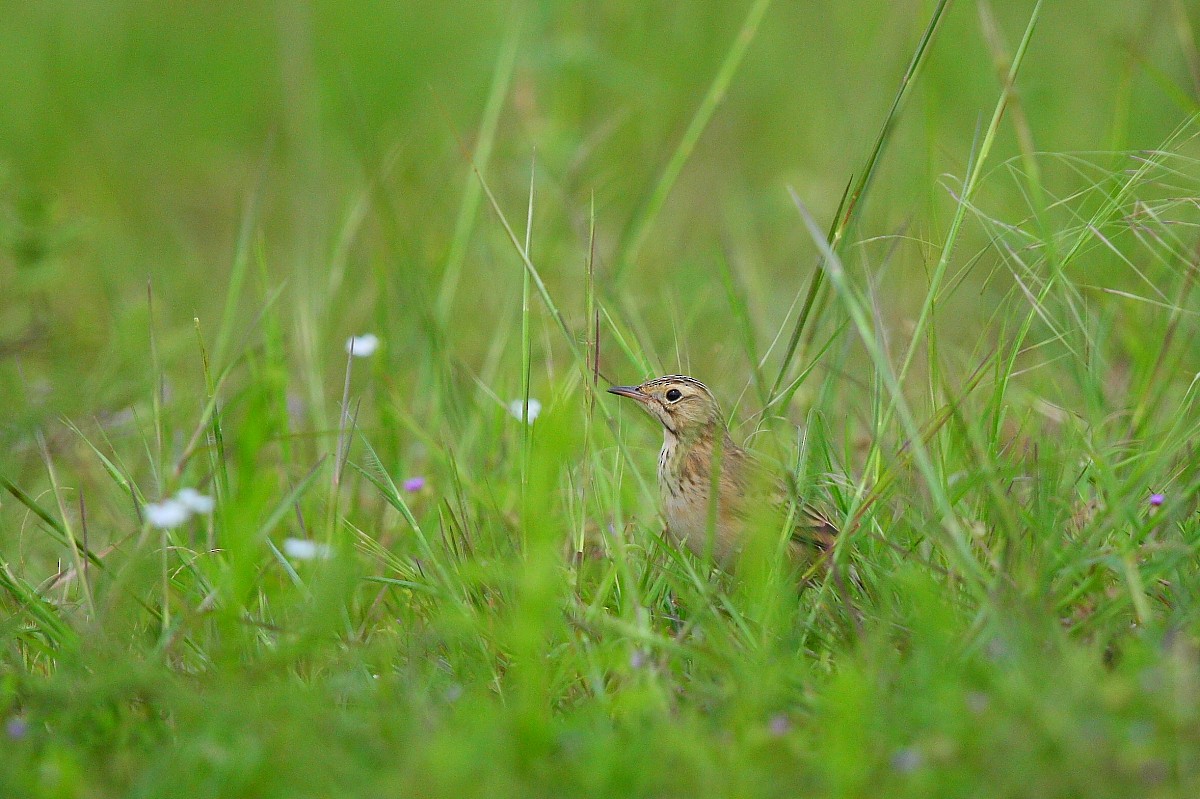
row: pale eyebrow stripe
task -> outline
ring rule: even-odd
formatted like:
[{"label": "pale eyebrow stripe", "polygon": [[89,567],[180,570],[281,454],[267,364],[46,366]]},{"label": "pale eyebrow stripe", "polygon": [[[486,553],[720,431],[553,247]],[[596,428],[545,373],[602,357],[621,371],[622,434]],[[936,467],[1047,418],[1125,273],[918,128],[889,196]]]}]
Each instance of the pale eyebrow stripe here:
[{"label": "pale eyebrow stripe", "polygon": [[666,375],[647,382],[646,385],[660,385],[671,382],[679,382],[692,385],[701,389],[711,394],[711,390],[702,382],[686,375]]}]

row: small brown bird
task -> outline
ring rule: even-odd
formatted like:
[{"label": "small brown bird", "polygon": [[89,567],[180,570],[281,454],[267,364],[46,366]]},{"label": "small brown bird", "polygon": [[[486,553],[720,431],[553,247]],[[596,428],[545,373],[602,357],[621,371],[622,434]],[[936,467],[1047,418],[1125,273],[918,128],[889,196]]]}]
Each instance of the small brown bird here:
[{"label": "small brown bird", "polygon": [[[769,478],[751,455],[735,444],[729,435],[719,405],[710,390],[698,380],[684,375],[666,375],[635,386],[612,386],[608,392],[635,400],[664,426],[664,443],[659,457],[658,478],[662,508],[670,534],[698,555],[708,552],[722,565],[730,565],[746,543],[748,518],[769,503]],[[804,540],[823,548],[830,546],[837,529],[819,513],[802,504],[797,509],[800,520],[792,540],[797,548]],[[711,488],[714,483],[714,458],[718,459],[718,497],[712,522]]]}]

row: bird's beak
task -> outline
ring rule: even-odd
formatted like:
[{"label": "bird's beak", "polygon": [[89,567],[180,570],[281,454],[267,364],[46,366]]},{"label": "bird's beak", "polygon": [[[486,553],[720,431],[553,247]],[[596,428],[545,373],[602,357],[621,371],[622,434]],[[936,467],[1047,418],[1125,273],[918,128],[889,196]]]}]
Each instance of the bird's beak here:
[{"label": "bird's beak", "polygon": [[613,386],[608,388],[608,392],[616,395],[630,398],[644,403],[649,399],[648,395],[642,392],[638,386]]}]

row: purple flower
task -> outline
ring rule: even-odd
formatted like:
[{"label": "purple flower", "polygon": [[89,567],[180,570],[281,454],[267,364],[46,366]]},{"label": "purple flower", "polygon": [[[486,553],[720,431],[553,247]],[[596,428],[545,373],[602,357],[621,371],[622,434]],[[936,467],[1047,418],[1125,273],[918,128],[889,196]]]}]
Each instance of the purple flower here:
[{"label": "purple flower", "polygon": [[781,737],[787,734],[791,728],[791,722],[787,715],[783,713],[777,713],[771,717],[768,723],[768,730],[773,737]]},{"label": "purple flower", "polygon": [[28,724],[22,717],[14,716],[8,719],[5,726],[7,737],[12,740],[19,740],[24,738],[28,731]]},{"label": "purple flower", "polygon": [[1165,501],[1165,495],[1160,493],[1155,493],[1150,496],[1149,500],[1149,504],[1153,507],[1157,507],[1162,505]]},{"label": "purple flower", "polygon": [[403,485],[404,490],[411,493],[417,492],[423,489],[426,484],[425,478],[420,476],[415,476],[404,480]]},{"label": "purple flower", "polygon": [[891,765],[893,769],[901,773],[912,773],[921,767],[924,763],[924,759],[920,750],[915,747],[905,747],[894,752],[891,758]]}]

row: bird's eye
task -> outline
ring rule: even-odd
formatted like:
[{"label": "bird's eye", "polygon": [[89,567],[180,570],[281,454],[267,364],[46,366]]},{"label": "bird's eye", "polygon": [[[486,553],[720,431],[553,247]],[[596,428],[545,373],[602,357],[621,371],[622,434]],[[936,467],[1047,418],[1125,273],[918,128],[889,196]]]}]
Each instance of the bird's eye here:
[{"label": "bird's eye", "polygon": [[667,391],[665,396],[667,400],[671,402],[675,402],[681,399],[682,395],[681,391],[673,388]]}]

